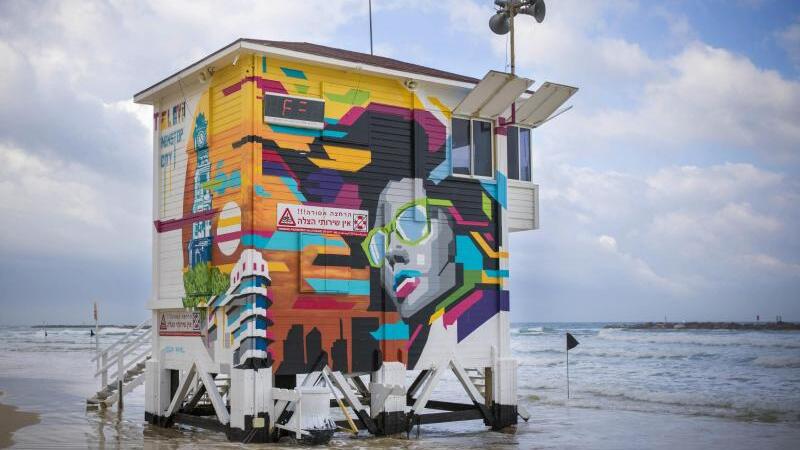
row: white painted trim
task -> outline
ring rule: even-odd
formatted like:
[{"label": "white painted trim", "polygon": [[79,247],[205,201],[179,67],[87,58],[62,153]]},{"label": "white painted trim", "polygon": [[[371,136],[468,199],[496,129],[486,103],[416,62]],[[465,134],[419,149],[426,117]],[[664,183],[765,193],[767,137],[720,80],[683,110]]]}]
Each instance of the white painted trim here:
[{"label": "white painted trim", "polygon": [[[470,174],[461,174],[453,172],[453,158],[451,153],[451,158],[450,175],[457,178],[470,179],[475,179],[485,181],[495,181],[495,173],[497,169],[496,159],[497,153],[495,139],[495,125],[493,120],[484,118],[459,116],[451,116],[451,136],[453,132],[452,120],[457,119],[465,120],[469,122],[470,152]],[[487,122],[490,124],[491,144],[491,159],[492,165],[491,172],[492,176],[476,175],[474,173],[475,147],[474,142],[473,121]]]},{"label": "white painted trim", "polygon": [[525,181],[510,179],[509,177],[508,182],[508,187],[528,189],[533,190],[539,187],[537,184],[530,181]]}]

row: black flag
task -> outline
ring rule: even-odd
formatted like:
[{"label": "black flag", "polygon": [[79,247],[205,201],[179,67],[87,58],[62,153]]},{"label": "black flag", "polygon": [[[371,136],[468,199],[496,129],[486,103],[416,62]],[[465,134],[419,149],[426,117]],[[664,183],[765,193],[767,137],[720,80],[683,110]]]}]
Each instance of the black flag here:
[{"label": "black flag", "polygon": [[567,351],[568,351],[579,345],[579,342],[575,339],[573,335],[568,332],[566,334],[566,347]]}]

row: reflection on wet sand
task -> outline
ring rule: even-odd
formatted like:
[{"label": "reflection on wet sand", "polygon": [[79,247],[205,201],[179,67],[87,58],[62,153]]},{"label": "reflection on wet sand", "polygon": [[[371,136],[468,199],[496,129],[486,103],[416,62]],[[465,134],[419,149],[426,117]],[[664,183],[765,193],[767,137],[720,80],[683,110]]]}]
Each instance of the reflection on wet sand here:
[{"label": "reflection on wet sand", "polygon": [[[13,442],[13,436],[14,432],[28,426],[40,423],[39,414],[35,413],[20,411],[15,407],[3,404],[0,404],[0,430],[0,448],[5,448],[11,446]],[[0,398],[4,393],[0,391]]]}]

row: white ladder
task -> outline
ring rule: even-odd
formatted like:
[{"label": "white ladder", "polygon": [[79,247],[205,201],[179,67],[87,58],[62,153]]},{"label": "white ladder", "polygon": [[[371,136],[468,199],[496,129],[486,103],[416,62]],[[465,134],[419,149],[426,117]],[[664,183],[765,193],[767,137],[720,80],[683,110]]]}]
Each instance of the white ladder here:
[{"label": "white ladder", "polygon": [[481,394],[486,399],[486,380],[485,375],[482,369],[476,368],[464,368],[464,370],[467,374],[469,378],[472,383]]}]

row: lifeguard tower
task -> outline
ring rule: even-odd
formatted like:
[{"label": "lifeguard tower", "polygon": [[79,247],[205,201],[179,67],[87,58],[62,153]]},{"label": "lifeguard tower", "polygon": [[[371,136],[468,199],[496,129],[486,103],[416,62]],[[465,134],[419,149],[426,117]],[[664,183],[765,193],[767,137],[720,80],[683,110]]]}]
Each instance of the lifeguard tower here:
[{"label": "lifeguard tower", "polygon": [[[545,81],[532,91],[530,79],[492,70],[478,79],[382,57],[307,43],[240,39],[135,95],[136,103],[153,105],[153,233],[152,354],[145,364],[146,420],[164,427],[177,422],[223,430],[231,440],[271,442],[287,434],[315,442],[327,441],[337,425],[378,435],[404,432],[419,424],[479,419],[495,430],[517,423],[516,363],[509,350],[508,233],[538,228],[538,186],[532,183],[531,136],[577,89]],[[437,383],[446,371],[453,371],[471,400],[470,404],[436,399]]]}]

